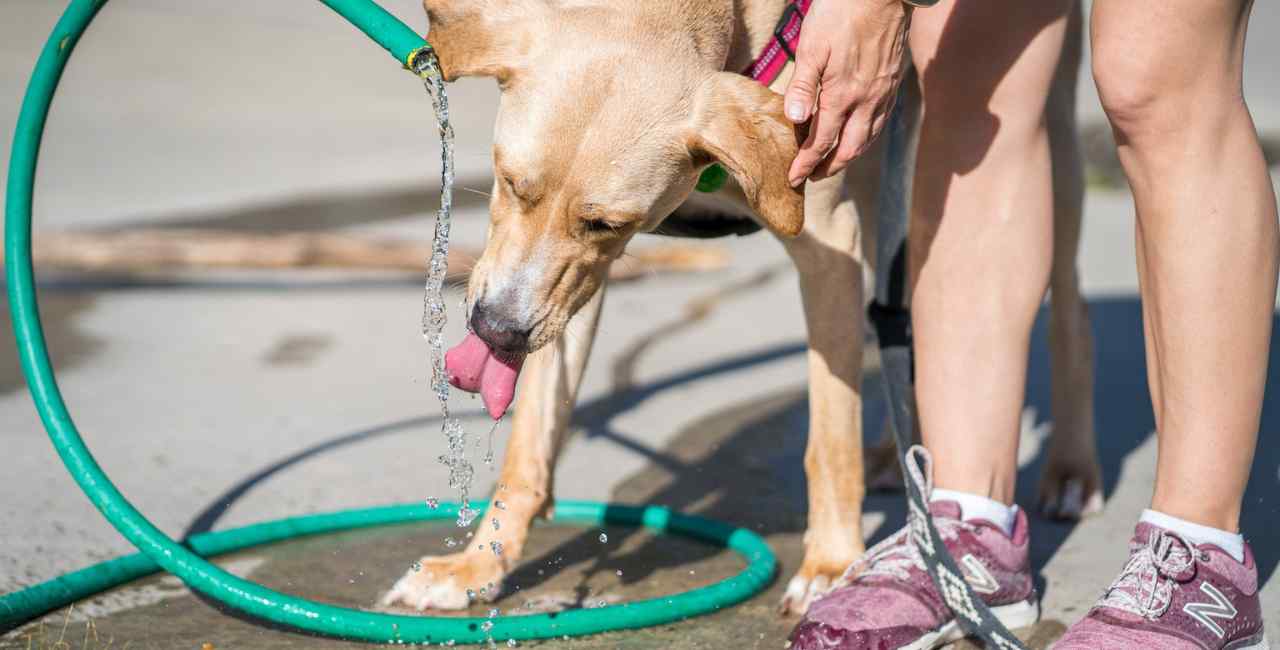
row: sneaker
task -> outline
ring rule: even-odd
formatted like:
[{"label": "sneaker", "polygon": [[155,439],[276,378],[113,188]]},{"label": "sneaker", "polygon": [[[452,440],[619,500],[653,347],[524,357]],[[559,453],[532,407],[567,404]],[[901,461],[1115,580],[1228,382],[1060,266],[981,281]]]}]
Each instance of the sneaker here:
[{"label": "sneaker", "polygon": [[1219,548],[1210,544],[1194,545],[1176,533],[1145,522],[1139,523],[1130,545],[1130,557],[1118,579],[1106,591],[1100,601],[1053,646],[1055,650],[1113,650],[1133,648],[1152,650],[1267,650],[1260,609],[1258,575],[1252,552],[1246,544],[1243,564]]},{"label": "sneaker", "polygon": [[[790,636],[790,650],[842,650],[895,648],[918,649],[934,648],[964,637],[964,633],[934,585],[910,536],[910,524],[868,551],[863,559],[851,566],[835,589],[811,605],[806,615]],[[1008,628],[1024,627],[1037,621],[1039,612],[1028,561],[1028,524],[1024,513],[1019,511],[1011,537],[994,524],[983,521],[962,521],[960,506],[951,500],[931,503],[934,522],[947,547],[965,574],[966,579]]]}]

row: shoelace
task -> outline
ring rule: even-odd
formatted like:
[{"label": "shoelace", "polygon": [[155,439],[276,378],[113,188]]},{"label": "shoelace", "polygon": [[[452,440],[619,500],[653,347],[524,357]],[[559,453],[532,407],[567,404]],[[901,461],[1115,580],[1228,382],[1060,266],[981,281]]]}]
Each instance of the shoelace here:
[{"label": "shoelace", "polygon": [[[863,559],[851,566],[846,573],[845,580],[849,580],[877,575],[887,575],[903,581],[910,579],[909,569],[914,568],[923,572],[927,570],[918,548],[908,537],[912,528],[918,524],[911,522],[907,526],[868,550]],[[934,523],[943,540],[952,540],[957,538],[961,530],[975,531],[974,526],[960,520],[945,518],[935,518]],[[917,517],[912,513],[909,520]]]},{"label": "shoelace", "polygon": [[[923,573],[928,571],[918,548],[909,536],[913,530],[926,537],[927,523],[922,519],[925,515],[909,507],[906,526],[868,550],[863,558],[849,566],[838,584],[846,584],[861,577],[884,575],[905,581],[910,579],[909,568],[915,568]],[[932,490],[932,457],[924,447],[915,445],[907,453],[918,458],[919,462],[907,463],[910,478],[920,489],[925,501],[929,500]],[[956,539],[961,531],[976,531],[976,527],[959,519],[947,518],[934,518],[934,524],[943,540],[948,541]]]},{"label": "shoelace", "polygon": [[1171,531],[1157,530],[1149,535],[1146,543],[1138,547],[1126,564],[1121,574],[1106,591],[1095,607],[1109,607],[1154,620],[1166,612],[1172,601],[1173,584],[1177,577],[1190,570],[1196,561],[1206,561],[1205,554],[1180,535]]}]

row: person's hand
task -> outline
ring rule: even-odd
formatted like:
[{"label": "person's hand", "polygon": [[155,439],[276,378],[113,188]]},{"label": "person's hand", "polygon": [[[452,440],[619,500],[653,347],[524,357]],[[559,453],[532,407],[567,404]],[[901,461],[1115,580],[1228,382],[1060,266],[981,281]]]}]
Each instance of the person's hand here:
[{"label": "person's hand", "polygon": [[798,124],[810,121],[807,139],[802,144],[789,172],[789,181],[795,187],[810,177],[822,178],[840,171],[853,159],[865,151],[884,125],[892,107],[899,80],[911,9],[900,0],[815,0],[805,18],[796,54],[796,70],[785,94],[785,109],[788,119]]}]

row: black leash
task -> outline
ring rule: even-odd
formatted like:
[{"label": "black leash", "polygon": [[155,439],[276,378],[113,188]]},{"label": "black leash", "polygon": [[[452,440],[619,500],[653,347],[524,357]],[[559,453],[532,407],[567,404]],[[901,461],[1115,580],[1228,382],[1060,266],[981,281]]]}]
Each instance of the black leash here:
[{"label": "black leash", "polygon": [[995,616],[966,580],[946,547],[929,514],[928,498],[932,488],[931,460],[926,449],[913,444],[915,404],[914,400],[911,319],[908,305],[907,256],[907,236],[911,173],[914,160],[914,148],[910,141],[912,116],[905,115],[905,83],[882,137],[886,139],[878,199],[876,278],[876,295],[869,308],[869,316],[877,335],[891,430],[895,440],[908,498],[910,538],[917,548],[936,587],[966,633],[982,640],[988,649],[1027,649]]}]

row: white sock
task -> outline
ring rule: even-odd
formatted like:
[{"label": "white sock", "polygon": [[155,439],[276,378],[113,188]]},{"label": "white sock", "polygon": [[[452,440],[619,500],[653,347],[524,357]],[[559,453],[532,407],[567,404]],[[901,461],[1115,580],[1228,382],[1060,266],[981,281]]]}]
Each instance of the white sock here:
[{"label": "white sock", "polygon": [[943,489],[934,489],[931,496],[930,501],[952,501],[958,503],[961,509],[961,518],[966,521],[984,520],[993,523],[1003,531],[1006,536],[1011,536],[1019,508],[1016,504],[1008,505],[981,495],[958,491]]},{"label": "white sock", "polygon": [[1244,562],[1244,541],[1242,535],[1211,527],[1191,522],[1150,509],[1145,509],[1139,521],[1154,525],[1178,533],[1197,545],[1202,544],[1210,544],[1223,550],[1238,562]]}]

